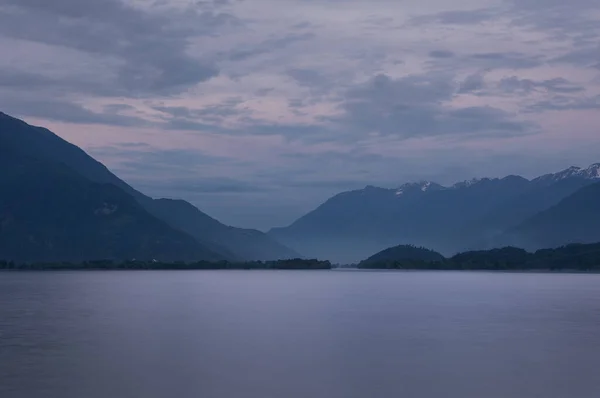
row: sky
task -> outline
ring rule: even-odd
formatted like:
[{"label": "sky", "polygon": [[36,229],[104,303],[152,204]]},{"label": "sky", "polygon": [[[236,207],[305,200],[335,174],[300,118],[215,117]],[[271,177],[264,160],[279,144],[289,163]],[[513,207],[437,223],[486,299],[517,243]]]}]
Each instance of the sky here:
[{"label": "sky", "polygon": [[286,225],[337,193],[370,185],[394,188],[407,182],[430,180],[443,184],[479,177],[500,177],[514,173],[528,177],[600,161],[600,1],[594,0],[130,0],[0,0],[0,110],[51,130],[86,150],[134,187],[154,197],[184,198],[226,224],[263,229]]}]

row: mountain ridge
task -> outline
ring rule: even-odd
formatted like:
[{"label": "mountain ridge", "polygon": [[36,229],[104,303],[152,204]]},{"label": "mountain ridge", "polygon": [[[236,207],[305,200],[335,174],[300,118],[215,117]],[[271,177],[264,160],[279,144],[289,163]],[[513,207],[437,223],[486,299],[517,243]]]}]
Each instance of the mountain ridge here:
[{"label": "mountain ridge", "polygon": [[130,195],[113,184],[92,182],[61,163],[54,163],[34,158],[14,157],[4,147],[0,151],[0,186],[2,190],[0,197],[0,259],[25,262],[46,261],[83,261],[97,259],[112,259],[116,260],[131,259],[182,261],[202,260],[213,261],[226,259],[183,232],[174,229],[148,212]]},{"label": "mountain ridge", "polygon": [[145,209],[157,218],[162,219],[174,228],[192,236],[200,243],[222,254],[224,258],[243,260],[272,260],[301,257],[298,253],[288,248],[259,231],[239,229],[225,225],[204,213],[191,204],[182,200],[177,201],[154,199],[136,190],[111,172],[107,167],[89,155],[85,151],[44,128],[30,125],[24,121],[0,112],[0,142],[5,150],[10,150],[19,155],[33,157],[56,163],[62,163],[93,182],[113,184],[136,199]]},{"label": "mountain ridge", "polygon": [[271,229],[268,233],[276,239],[308,255],[326,258],[340,262],[355,262],[369,254],[400,243],[428,247],[448,255],[459,251],[494,247],[499,235],[586,186],[600,181],[600,164],[596,163],[586,168],[574,167],[532,179],[511,175],[501,178],[488,178],[472,179],[446,186],[427,181],[423,181],[404,184],[395,189],[370,186],[358,190],[343,192],[330,198],[286,227]]}]

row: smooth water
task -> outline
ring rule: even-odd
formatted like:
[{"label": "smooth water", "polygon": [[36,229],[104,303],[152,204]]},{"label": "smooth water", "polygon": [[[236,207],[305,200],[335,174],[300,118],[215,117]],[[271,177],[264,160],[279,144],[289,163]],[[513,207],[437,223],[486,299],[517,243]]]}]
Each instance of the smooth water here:
[{"label": "smooth water", "polygon": [[244,398],[375,398],[379,397],[534,398],[600,398],[600,275],[409,272],[309,271],[305,272],[235,271],[178,272],[94,272],[0,273],[0,398],[150,398],[159,397]]}]

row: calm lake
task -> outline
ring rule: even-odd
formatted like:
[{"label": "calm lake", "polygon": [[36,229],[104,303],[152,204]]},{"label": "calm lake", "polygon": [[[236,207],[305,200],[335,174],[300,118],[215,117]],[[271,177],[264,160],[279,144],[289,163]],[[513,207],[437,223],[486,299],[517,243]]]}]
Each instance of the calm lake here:
[{"label": "calm lake", "polygon": [[94,272],[0,273],[0,398],[172,398],[354,398],[438,397],[447,398],[600,398],[600,275],[479,273],[459,272],[264,271],[186,271],[182,272]]}]

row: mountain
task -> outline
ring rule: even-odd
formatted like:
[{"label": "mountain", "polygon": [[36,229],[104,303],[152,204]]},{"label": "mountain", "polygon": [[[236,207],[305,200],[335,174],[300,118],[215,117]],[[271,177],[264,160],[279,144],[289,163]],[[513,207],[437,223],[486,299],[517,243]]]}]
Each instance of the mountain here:
[{"label": "mountain", "polygon": [[560,172],[552,174],[548,174],[537,178],[532,182],[542,184],[547,184],[563,180],[574,178],[578,178],[592,180],[596,180],[600,179],[600,163],[597,163],[590,166],[586,169],[581,169],[583,168],[573,166]]},{"label": "mountain", "polygon": [[131,196],[112,184],[94,183],[64,165],[27,157],[16,156],[2,146],[0,155],[0,258],[17,262],[78,261],[101,259],[132,259],[165,261],[218,260],[224,259],[221,255],[202,245],[190,236],[169,226],[149,213]]},{"label": "mountain", "polygon": [[441,262],[445,260],[445,257],[434,251],[425,248],[408,245],[397,245],[399,246],[392,247],[375,254],[367,259],[360,262],[361,269],[367,265],[377,263],[379,264],[399,261],[404,262],[412,261],[435,262]]},{"label": "mountain", "polygon": [[467,248],[488,248],[497,247],[497,237],[509,229],[517,226],[525,220],[551,207],[578,190],[591,184],[594,180],[576,176],[571,176],[563,179],[533,180],[523,192],[493,208],[487,214],[459,230],[459,235],[466,241],[470,242]]},{"label": "mountain", "polygon": [[441,252],[452,253],[464,244],[455,232],[462,227],[470,224],[509,198],[523,192],[528,181],[519,177],[507,177],[503,179],[484,179],[447,188],[436,184],[426,182],[404,185],[397,189],[386,189],[369,186],[364,189],[338,194],[288,227],[274,229],[269,232],[273,237],[307,255],[330,259],[335,262],[350,263],[360,261],[373,253],[401,243],[429,247]]},{"label": "mountain", "polygon": [[131,196],[147,211],[173,228],[184,232],[191,236],[203,246],[225,258],[241,260],[270,260],[300,257],[296,252],[286,247],[259,231],[234,228],[222,224],[187,202],[180,200],[155,200],[136,190],[113,174],[102,164],[74,145],[67,142],[45,128],[35,127],[0,112],[0,147],[15,157],[27,157],[42,160],[52,164],[60,163],[73,170],[89,181],[101,184],[112,184]]},{"label": "mountain", "polygon": [[476,179],[460,182],[448,187],[426,181],[402,185],[399,189],[388,189],[369,186],[363,189],[338,194],[287,227],[272,229],[269,234],[283,243],[308,255],[344,263],[353,263],[373,253],[401,243],[429,247],[448,256],[460,251],[489,248],[494,246],[499,235],[538,213],[551,207],[570,194],[599,180],[600,163],[585,169],[573,167],[554,174],[550,174],[531,180],[518,176]]},{"label": "mountain", "polygon": [[572,243],[589,243],[600,242],[600,213],[598,209],[600,202],[600,182],[585,187],[565,198],[554,206],[526,220],[517,226],[509,230],[498,239],[500,244],[515,242],[528,249],[538,249],[546,247],[556,247]]},{"label": "mountain", "polygon": [[147,202],[147,208],[155,215],[182,230],[224,253],[249,261],[262,260],[271,260],[299,258],[299,254],[279,243],[262,232],[256,230],[230,227],[223,224],[199,210],[189,203],[183,200],[159,199]]}]

